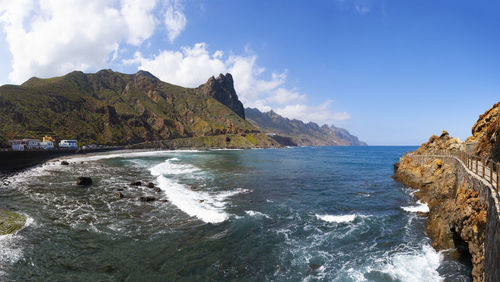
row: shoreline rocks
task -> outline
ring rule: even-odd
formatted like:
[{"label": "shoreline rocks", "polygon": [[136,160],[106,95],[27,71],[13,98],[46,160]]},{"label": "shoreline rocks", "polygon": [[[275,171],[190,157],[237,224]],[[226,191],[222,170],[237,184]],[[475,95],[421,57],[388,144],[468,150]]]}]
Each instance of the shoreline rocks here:
[{"label": "shoreline rocks", "polygon": [[90,177],[86,177],[80,176],[82,177],[78,177],[76,184],[82,186],[88,186],[92,184],[92,179]]},{"label": "shoreline rocks", "polygon": [[26,222],[27,218],[27,217],[21,214],[16,213],[3,210],[0,210],[0,235],[3,235],[12,234],[23,228]]}]

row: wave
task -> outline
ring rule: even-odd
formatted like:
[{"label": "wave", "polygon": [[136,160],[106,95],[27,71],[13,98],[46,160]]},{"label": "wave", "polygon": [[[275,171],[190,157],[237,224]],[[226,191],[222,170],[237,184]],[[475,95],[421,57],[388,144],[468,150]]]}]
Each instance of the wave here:
[{"label": "wave", "polygon": [[0,249],[2,250],[0,253],[0,279],[7,274],[1,269],[6,265],[11,265],[15,263],[21,259],[23,255],[23,244],[18,243],[24,238],[18,233],[22,230],[34,223],[34,219],[24,213],[23,215],[27,217],[25,223],[21,229],[12,234],[0,235]]},{"label": "wave", "polygon": [[188,174],[201,170],[193,165],[185,164],[179,164],[173,163],[169,160],[168,160],[149,169],[152,175],[157,176],[157,181],[159,185],[163,190],[169,201],[182,211],[189,215],[197,218],[207,223],[219,223],[229,219],[229,214],[224,210],[227,198],[240,193],[248,193],[249,190],[240,188],[230,191],[211,193],[203,191],[195,191],[182,184],[175,181],[174,179],[168,178],[164,175]]},{"label": "wave", "polygon": [[341,215],[327,215],[329,214],[323,215],[315,214],[316,218],[328,222],[336,223],[340,223],[351,222],[355,220],[356,216],[355,214]]},{"label": "wave", "polygon": [[246,214],[250,216],[259,216],[264,217],[270,219],[272,218],[268,215],[257,211],[249,210],[250,211],[245,211]]},{"label": "wave", "polygon": [[429,212],[429,208],[427,204],[419,201],[417,201],[417,203],[418,205],[404,207],[400,207],[404,210],[408,212]]},{"label": "wave", "polygon": [[443,256],[440,252],[436,252],[430,245],[423,245],[421,250],[410,252],[393,254],[390,258],[390,263],[383,266],[380,271],[386,273],[395,278],[402,281],[440,281],[443,279],[439,274],[437,270],[441,263]]},{"label": "wave", "polygon": [[105,159],[120,158],[143,157],[167,156],[173,154],[180,153],[201,152],[198,150],[169,150],[141,151],[131,151],[126,150],[122,151],[119,151],[111,153],[99,153],[91,154],[83,156],[73,156],[65,157],[65,159],[69,159],[76,162],[83,161],[93,161]]}]

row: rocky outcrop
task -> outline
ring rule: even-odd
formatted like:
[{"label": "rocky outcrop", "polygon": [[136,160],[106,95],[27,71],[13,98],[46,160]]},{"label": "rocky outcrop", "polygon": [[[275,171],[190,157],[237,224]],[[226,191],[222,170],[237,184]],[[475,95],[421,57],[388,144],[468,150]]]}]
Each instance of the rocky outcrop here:
[{"label": "rocky outcrop", "polygon": [[82,186],[88,186],[92,184],[92,179],[90,177],[86,177],[80,176],[82,177],[78,177],[76,184]]},{"label": "rocky outcrop", "polygon": [[470,188],[466,182],[462,182],[455,167],[449,163],[456,160],[452,158],[445,160],[438,158],[423,158],[417,155],[403,157],[395,168],[394,178],[408,186],[419,189],[414,195],[423,203],[427,203],[429,210],[426,231],[432,241],[432,246],[439,250],[455,248],[459,256],[466,259],[470,259],[473,266],[472,274],[474,281],[484,281],[484,249],[486,221],[486,203],[480,203],[479,192]]},{"label": "rocky outcrop", "polygon": [[437,154],[441,153],[445,151],[455,152],[463,150],[464,144],[460,139],[451,137],[447,131],[443,130],[440,136],[432,135],[427,143],[422,144],[416,151],[415,154]]},{"label": "rocky outcrop", "polygon": [[199,95],[206,96],[214,98],[231,109],[239,116],[245,120],[245,111],[243,105],[239,100],[234,87],[234,82],[231,74],[227,73],[226,75],[221,74],[216,78],[210,77],[206,83],[201,85],[195,89],[195,93]]},{"label": "rocky outcrop", "polygon": [[320,126],[313,122],[305,123],[302,121],[294,119],[293,120],[283,117],[272,110],[264,113],[254,108],[246,108],[246,119],[256,126],[269,133],[281,135],[281,138],[286,137],[290,138],[291,144],[295,144],[301,146],[362,146],[367,144],[358,139],[356,136],[352,135],[345,129],[326,125]]},{"label": "rocky outcrop", "polygon": [[422,202],[427,204],[429,208],[428,218],[426,227],[427,233],[432,240],[432,246],[438,250],[455,248],[458,255],[471,260],[473,267],[472,274],[474,281],[484,281],[484,270],[485,266],[484,255],[487,204],[481,200],[479,191],[472,188],[468,181],[469,176],[456,159],[450,157],[444,158],[433,157],[428,155],[438,154],[444,150],[456,151],[463,147],[463,143],[458,139],[450,137],[445,130],[440,136],[433,136],[412,155],[406,155],[401,158],[399,163],[395,164],[395,173],[394,178],[408,186],[419,189],[414,195]]},{"label": "rocky outcrop", "polygon": [[26,222],[27,219],[26,216],[16,213],[3,210],[0,210],[0,235],[2,235],[11,234],[16,232],[22,228]]},{"label": "rocky outcrop", "polygon": [[483,157],[492,159],[497,162],[500,161],[500,101],[493,106],[493,107],[482,114],[472,128],[472,135],[466,141],[469,143],[476,143],[474,154]]}]

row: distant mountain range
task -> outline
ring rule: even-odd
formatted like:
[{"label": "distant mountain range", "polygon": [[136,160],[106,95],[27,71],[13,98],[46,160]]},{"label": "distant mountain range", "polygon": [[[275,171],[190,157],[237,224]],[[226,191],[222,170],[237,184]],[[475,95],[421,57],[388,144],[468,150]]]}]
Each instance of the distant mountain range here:
[{"label": "distant mountain range", "polygon": [[159,148],[173,148],[196,147],[202,148],[223,147],[233,148],[276,147],[287,145],[359,145],[364,144],[344,130],[333,127],[320,127],[312,123],[305,124],[296,120],[289,120],[272,113],[263,114],[253,108],[245,110],[236,93],[232,76],[228,74],[209,78],[207,82],[196,88],[186,88],[163,82],[148,72],[140,71],[134,74],[125,74],[108,70],[102,70],[91,75],[76,70],[64,76],[45,79],[33,77],[21,85],[4,85],[0,87],[0,146],[8,146],[7,140],[15,138],[39,138],[46,134],[59,139],[77,139],[83,144],[126,145],[136,148],[152,147]]},{"label": "distant mountain range", "polygon": [[294,119],[292,120],[283,117],[271,110],[271,111],[264,113],[254,108],[245,108],[246,119],[256,126],[268,133],[272,133],[284,136],[290,137],[294,144],[301,146],[338,146],[342,145],[363,146],[368,144],[359,140],[356,136],[352,135],[345,129],[326,125],[320,126],[313,122],[305,123],[299,120]]}]

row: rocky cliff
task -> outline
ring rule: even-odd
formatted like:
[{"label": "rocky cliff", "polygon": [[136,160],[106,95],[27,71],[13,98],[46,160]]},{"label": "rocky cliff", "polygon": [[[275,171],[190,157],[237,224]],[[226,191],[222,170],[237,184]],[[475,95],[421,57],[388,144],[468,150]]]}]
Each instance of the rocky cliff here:
[{"label": "rocky cliff", "polygon": [[500,242],[500,226],[498,212],[498,194],[484,181],[470,174],[460,162],[453,158],[440,158],[429,156],[439,154],[444,150],[455,152],[467,150],[468,146],[473,144],[471,153],[498,161],[500,156],[500,141],[497,137],[500,133],[500,103],[497,104],[480,116],[472,128],[472,135],[464,142],[452,137],[445,131],[439,136],[433,136],[412,154],[403,156],[395,166],[395,179],[408,186],[418,189],[415,196],[429,206],[427,226],[427,233],[432,240],[432,244],[437,250],[455,248],[460,256],[470,260],[473,266],[472,275],[474,281],[498,281],[500,274],[498,267],[500,263],[498,258]]},{"label": "rocky cliff", "polygon": [[[0,141],[5,147],[7,139],[20,138],[39,138],[47,134],[59,139],[77,139],[84,144],[127,145],[153,141],[205,137],[224,135],[245,134],[250,136],[259,131],[255,126],[245,120],[243,107],[235,92],[231,74],[221,75],[216,79],[212,77],[206,83],[195,89],[185,88],[163,82],[148,72],[140,71],[135,74],[125,74],[107,70],[102,70],[96,73],[72,72],[64,76],[46,79],[32,78],[21,85],[5,85],[0,87]],[[257,142],[256,146],[266,146],[277,143],[271,139],[260,136],[254,140],[266,141],[261,144]]]},{"label": "rocky cliff", "polygon": [[206,83],[201,85],[194,90],[196,94],[214,98],[218,101],[227,106],[240,116],[241,118],[245,119],[245,113],[243,105],[239,100],[235,91],[234,86],[234,82],[231,74],[227,73],[226,75],[221,74],[216,78],[210,77]]},{"label": "rocky cliff", "polygon": [[500,161],[500,102],[498,102],[493,107],[482,114],[472,128],[472,136],[465,141],[471,143],[476,143],[474,154],[487,158],[493,159],[495,161]]},{"label": "rocky cliff", "polygon": [[403,157],[400,162],[395,164],[395,173],[394,178],[408,186],[419,190],[413,195],[422,202],[428,204],[429,210],[426,231],[432,241],[432,246],[439,250],[456,249],[456,255],[471,261],[473,267],[472,274],[474,281],[484,281],[484,250],[487,208],[485,203],[481,203],[478,191],[469,188],[467,182],[460,182],[459,171],[441,158],[420,158],[425,154],[434,154],[436,148],[443,148],[443,144],[448,144],[452,147],[456,145],[455,140],[445,132],[440,137],[434,136],[417,150],[419,154],[414,156],[408,155]]},{"label": "rocky cliff", "polygon": [[264,131],[270,133],[278,134],[289,137],[292,141],[294,143],[300,146],[325,146],[354,145],[352,146],[367,145],[355,136],[350,134],[347,130],[333,126],[324,125],[322,126],[312,122],[306,123],[295,119],[291,120],[283,117],[271,110],[271,111],[264,113],[260,112],[258,109],[248,108],[246,110],[246,119]]}]

